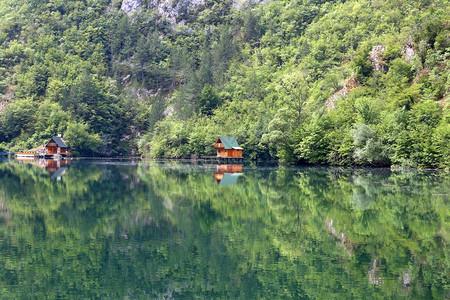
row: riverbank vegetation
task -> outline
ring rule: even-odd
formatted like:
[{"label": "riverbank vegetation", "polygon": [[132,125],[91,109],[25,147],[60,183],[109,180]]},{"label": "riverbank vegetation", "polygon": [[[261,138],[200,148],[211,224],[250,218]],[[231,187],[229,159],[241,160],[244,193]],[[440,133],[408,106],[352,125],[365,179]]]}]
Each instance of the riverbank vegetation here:
[{"label": "riverbank vegetation", "polygon": [[234,6],[231,1],[206,1],[201,5],[173,3],[178,13],[172,19],[154,9],[150,1],[143,1],[137,12],[126,14],[120,8],[123,1],[95,0],[83,1],[7,0],[0,3],[0,146],[13,149],[34,147],[60,132],[79,155],[124,155],[137,153],[150,157],[183,158],[213,154],[212,145],[219,134],[235,136],[244,149],[244,156],[250,159],[276,159],[289,163],[450,168],[449,48],[450,44],[448,0],[399,1],[339,0],[293,0]]}]

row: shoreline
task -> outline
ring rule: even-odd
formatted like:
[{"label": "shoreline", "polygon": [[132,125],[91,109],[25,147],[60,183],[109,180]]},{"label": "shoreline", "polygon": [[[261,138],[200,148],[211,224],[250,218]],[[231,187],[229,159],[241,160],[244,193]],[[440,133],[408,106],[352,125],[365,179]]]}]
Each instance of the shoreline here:
[{"label": "shoreline", "polygon": [[[242,164],[275,164],[279,166],[288,167],[328,167],[366,169],[387,169],[393,171],[408,171],[412,170],[423,171],[439,171],[450,172],[450,169],[434,168],[415,168],[407,167],[389,166],[385,166],[377,167],[379,166],[343,165],[319,164],[295,164],[281,163],[277,160],[244,160]],[[198,158],[194,159],[184,158],[152,158],[137,156],[115,156],[109,157],[96,156],[92,157],[71,157],[66,159],[79,161],[84,160],[139,160],[144,161],[167,162],[178,162],[195,164],[200,163],[207,163],[207,159]],[[2,161],[6,161],[8,159],[14,160],[18,158],[14,155],[9,157],[7,156],[3,157]]]},{"label": "shoreline", "polygon": [[[413,168],[409,167],[387,166],[372,166],[350,165],[343,165],[321,164],[291,164],[281,163],[277,160],[244,160],[243,164],[248,163],[254,163],[271,164],[275,164],[286,167],[290,166],[305,167],[332,167],[353,168],[388,169],[394,171],[409,170],[432,171],[443,171],[450,172],[450,170],[446,169],[438,168]],[[183,158],[151,158],[136,156],[131,156],[129,157],[72,157],[71,160],[134,160],[151,161],[170,162],[174,162],[199,163],[205,162],[205,159],[199,158],[195,159]]]}]

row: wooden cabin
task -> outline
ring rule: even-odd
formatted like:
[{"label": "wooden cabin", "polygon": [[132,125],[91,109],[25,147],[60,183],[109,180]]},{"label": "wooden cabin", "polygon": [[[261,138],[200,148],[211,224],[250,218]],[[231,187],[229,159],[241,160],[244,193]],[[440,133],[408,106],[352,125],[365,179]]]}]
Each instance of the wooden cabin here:
[{"label": "wooden cabin", "polygon": [[217,150],[217,157],[230,158],[242,158],[242,152],[243,148],[241,148],[234,137],[226,136],[219,136],[213,148]]},{"label": "wooden cabin", "polygon": [[45,155],[53,155],[70,156],[71,154],[69,150],[69,149],[61,137],[57,136],[58,137],[52,137],[52,139],[44,146],[45,150]]}]

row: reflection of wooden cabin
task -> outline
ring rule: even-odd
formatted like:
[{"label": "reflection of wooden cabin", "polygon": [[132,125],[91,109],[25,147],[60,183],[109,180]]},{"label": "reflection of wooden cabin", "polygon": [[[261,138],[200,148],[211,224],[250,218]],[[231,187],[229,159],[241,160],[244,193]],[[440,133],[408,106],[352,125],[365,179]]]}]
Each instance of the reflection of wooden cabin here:
[{"label": "reflection of wooden cabin", "polygon": [[234,137],[224,136],[219,136],[213,148],[217,150],[217,157],[230,158],[242,158],[242,152],[243,148],[241,148]]},{"label": "reflection of wooden cabin", "polygon": [[221,165],[217,165],[217,169],[216,172],[219,173],[242,173],[242,165],[238,164],[225,164]]},{"label": "reflection of wooden cabin", "polygon": [[45,160],[40,160],[40,162],[41,166],[45,168],[50,174],[55,175],[56,172],[57,177],[61,177],[58,175],[60,175],[64,174],[65,170],[65,166],[69,165],[71,161],[69,160],[52,160],[49,159]]},{"label": "reflection of wooden cabin", "polygon": [[231,185],[235,184],[237,180],[238,177],[242,175],[242,165],[226,164],[222,165],[217,165],[217,169],[215,174],[214,172],[214,177],[218,185],[222,186]]},{"label": "reflection of wooden cabin", "polygon": [[64,160],[42,159],[38,159],[30,157],[18,157],[17,159],[19,163],[27,163],[35,165],[48,171],[48,172],[52,177],[53,178],[57,178],[59,181],[61,178],[61,176],[65,174],[66,166],[70,165],[71,161],[63,159]]},{"label": "reflection of wooden cabin", "polygon": [[64,157],[65,156],[70,156],[71,154],[68,147],[62,139],[62,138],[58,136],[59,137],[52,137],[52,138],[45,146],[45,155],[58,155],[58,154]]}]

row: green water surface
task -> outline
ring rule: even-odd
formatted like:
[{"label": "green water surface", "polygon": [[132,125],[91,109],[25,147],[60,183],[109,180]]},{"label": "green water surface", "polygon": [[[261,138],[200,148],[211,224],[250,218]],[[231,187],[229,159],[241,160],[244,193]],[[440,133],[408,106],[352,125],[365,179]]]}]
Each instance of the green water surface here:
[{"label": "green water surface", "polygon": [[214,165],[194,165],[143,161],[94,160],[90,161],[72,161],[69,165],[49,168],[44,162],[0,161],[0,299],[34,298],[177,299],[181,298],[228,299],[277,299],[281,298],[310,299],[449,299],[449,221],[450,175],[441,171],[393,171],[386,169],[352,169],[316,167],[257,167],[229,168],[228,173]]}]

